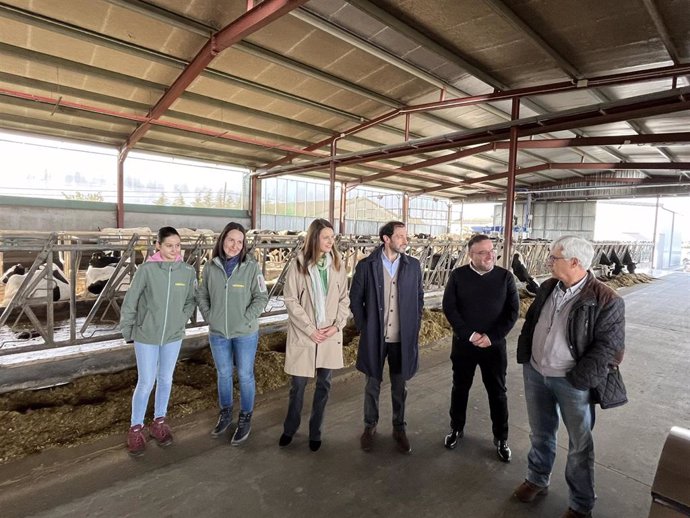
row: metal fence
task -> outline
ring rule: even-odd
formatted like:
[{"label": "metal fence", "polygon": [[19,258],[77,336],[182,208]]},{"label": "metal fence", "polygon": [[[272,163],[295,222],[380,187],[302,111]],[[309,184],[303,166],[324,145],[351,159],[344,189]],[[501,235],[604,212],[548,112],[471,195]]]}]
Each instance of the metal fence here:
[{"label": "metal fence", "polygon": [[[155,234],[123,231],[111,233],[26,233],[10,232],[0,233],[0,268],[10,260],[22,257],[31,264],[14,296],[0,315],[0,355],[96,342],[119,338],[118,322],[124,290],[121,285],[124,278],[134,276],[135,268],[154,250]],[[283,313],[282,288],[287,270],[303,245],[303,237],[268,234],[247,235],[247,243],[266,277],[270,299],[263,316]],[[442,291],[453,268],[468,262],[466,242],[440,237],[425,239],[410,238],[408,254],[421,261],[425,291]],[[85,297],[84,280],[88,260],[93,252],[114,251],[120,256],[112,275],[96,299]],[[358,261],[367,256],[381,244],[377,236],[349,236],[339,236],[337,243],[350,279]],[[210,258],[217,234],[182,234],[182,247],[185,261],[194,267],[199,275],[204,265]],[[596,260],[602,253],[609,256],[614,252],[621,258],[627,252],[640,267],[650,266],[653,246],[651,242],[595,242]],[[529,272],[535,277],[549,275],[546,260],[549,254],[548,241],[518,242],[512,251],[521,253]],[[52,265],[60,263],[69,285],[69,300],[54,300],[50,289],[57,285]],[[198,316],[194,315],[188,327],[206,325]],[[34,293],[41,282],[44,287],[43,295],[37,298]],[[503,254],[500,242],[496,242],[499,255]],[[28,338],[17,338],[18,333],[28,334]]]}]

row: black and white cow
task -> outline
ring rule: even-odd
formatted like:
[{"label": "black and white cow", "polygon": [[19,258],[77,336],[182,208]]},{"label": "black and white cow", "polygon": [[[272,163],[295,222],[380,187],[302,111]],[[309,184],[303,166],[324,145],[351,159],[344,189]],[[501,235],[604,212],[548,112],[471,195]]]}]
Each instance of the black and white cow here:
[{"label": "black and white cow", "polygon": [[636,264],[633,260],[630,253],[628,248],[626,248],[625,252],[622,259],[622,264],[626,266],[628,273],[633,274],[635,273],[636,268]]},{"label": "black and white cow", "polygon": [[533,294],[537,292],[539,285],[531,275],[530,275],[528,270],[522,259],[522,255],[519,253],[514,253],[511,264],[511,268],[517,279],[524,283],[527,291]]},{"label": "black and white cow", "polygon": [[[3,275],[1,281],[4,285],[4,296],[1,305],[5,307],[11,302],[27,275],[27,269],[21,264],[17,264],[8,269]],[[54,301],[68,300],[70,296],[70,287],[64,273],[59,265],[54,263],[53,266],[53,273],[54,285],[52,289],[52,297]],[[45,298],[49,289],[47,280],[44,277],[36,286],[30,296],[32,298]],[[35,274],[37,274],[45,268],[45,265],[41,265]]]},{"label": "black and white cow", "polygon": [[613,266],[612,273],[611,271],[612,276],[616,276],[622,273],[623,269],[623,264],[621,260],[617,254],[615,250],[612,250],[609,259]]},{"label": "black and white cow", "polygon": [[[432,271],[436,270],[440,260],[443,255],[442,253],[437,252],[432,255],[431,259],[430,270]],[[458,260],[457,256],[454,255],[450,257],[449,261],[444,261],[444,268],[449,270],[453,270]]]},{"label": "black and white cow", "polygon": [[[101,293],[109,280],[115,272],[116,265],[120,261],[121,255],[119,251],[110,252],[98,251],[92,254],[86,273],[86,289],[89,294],[97,295]],[[126,274],[118,286],[119,291],[126,291],[130,284],[130,275]]]}]

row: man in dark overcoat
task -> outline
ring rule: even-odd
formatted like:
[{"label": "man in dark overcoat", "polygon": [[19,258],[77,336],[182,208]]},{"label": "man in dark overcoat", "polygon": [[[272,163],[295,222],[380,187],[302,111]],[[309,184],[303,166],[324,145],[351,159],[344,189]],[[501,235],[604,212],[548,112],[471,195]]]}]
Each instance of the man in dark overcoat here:
[{"label": "man in dark overcoat", "polygon": [[379,416],[379,396],[385,360],[388,359],[393,409],[393,436],[398,450],[403,453],[411,453],[411,447],[406,434],[405,405],[407,391],[406,382],[413,377],[418,368],[418,341],[423,309],[423,295],[422,274],[419,261],[405,254],[407,246],[407,232],[403,222],[391,221],[382,226],[379,233],[382,245],[369,256],[357,264],[350,291],[351,310],[357,327],[360,332],[360,338],[356,368],[366,375],[364,406],[364,418],[365,428],[360,440],[362,449],[369,452],[372,448]]}]

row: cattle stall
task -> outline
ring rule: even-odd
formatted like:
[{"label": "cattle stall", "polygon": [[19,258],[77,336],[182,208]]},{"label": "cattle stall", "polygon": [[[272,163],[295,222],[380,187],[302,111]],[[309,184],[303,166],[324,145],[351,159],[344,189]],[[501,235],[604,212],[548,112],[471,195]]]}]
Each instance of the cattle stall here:
[{"label": "cattle stall", "polygon": [[[117,327],[120,305],[126,289],[125,279],[131,279],[136,269],[154,250],[155,234],[145,227],[81,233],[0,232],[0,267],[3,257],[20,256],[34,260],[24,266],[26,273],[13,296],[0,311],[0,355],[117,339],[120,335]],[[303,243],[304,235],[281,235],[267,231],[247,234],[248,248],[259,263],[268,285],[270,298],[263,316],[280,315],[286,312],[282,303],[282,287],[287,269],[293,262]],[[442,235],[437,237],[410,238],[408,253],[419,260],[423,269],[424,290],[428,292],[442,292],[452,269],[468,262],[466,242]],[[184,260],[195,268],[199,276],[205,263],[210,259],[217,234],[210,231],[182,231],[181,235]],[[626,257],[642,268],[651,266],[652,242],[597,242],[595,246],[595,262],[600,255]],[[346,270],[350,279],[358,261],[371,253],[380,243],[378,236],[338,235],[337,246],[342,254]],[[523,264],[534,278],[548,276],[546,262],[549,252],[549,242],[524,240],[515,243],[513,251],[521,254]],[[85,269],[84,257],[103,259],[106,253],[112,258],[110,275],[106,281],[101,281],[99,294],[89,293],[86,284],[90,265]],[[49,287],[57,285],[57,275],[62,276],[68,285],[67,297],[56,299],[46,290],[36,297],[36,289],[40,282]],[[200,327],[205,325],[200,316],[195,315],[187,327]],[[499,257],[503,255],[502,243],[497,240],[496,245]],[[4,285],[0,285],[0,301],[4,298]],[[5,261],[3,271],[13,266]],[[52,265],[57,262],[61,266],[57,269]]]}]

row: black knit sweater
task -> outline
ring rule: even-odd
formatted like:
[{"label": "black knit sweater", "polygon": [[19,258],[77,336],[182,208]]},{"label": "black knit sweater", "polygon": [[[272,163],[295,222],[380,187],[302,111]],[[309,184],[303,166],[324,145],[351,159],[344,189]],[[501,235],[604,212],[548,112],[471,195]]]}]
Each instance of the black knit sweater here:
[{"label": "black knit sweater", "polygon": [[469,339],[473,332],[486,333],[494,346],[505,342],[505,337],[515,324],[519,314],[519,298],[512,273],[503,268],[496,266],[488,273],[480,275],[467,265],[454,269],[446,286],[443,299],[443,310],[453,330],[455,341],[469,344]]}]

